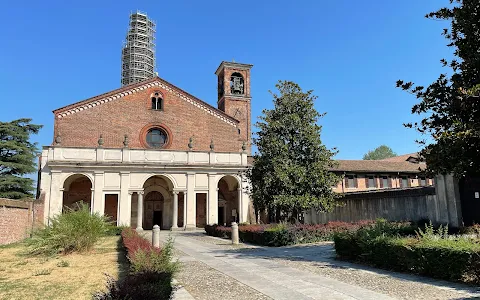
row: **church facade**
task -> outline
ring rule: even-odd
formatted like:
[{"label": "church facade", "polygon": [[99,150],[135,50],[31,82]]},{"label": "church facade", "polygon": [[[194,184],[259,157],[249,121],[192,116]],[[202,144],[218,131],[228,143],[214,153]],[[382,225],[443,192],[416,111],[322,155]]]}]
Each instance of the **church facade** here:
[{"label": "church facade", "polygon": [[249,166],[248,157],[251,153],[250,73],[252,65],[223,61],[216,70],[218,94],[217,107],[212,106],[158,77],[125,86],[116,90],[54,110],[54,129],[52,145],[43,147],[40,159],[39,191],[44,201],[44,220],[62,212],[65,207],[72,207],[81,201],[88,203],[92,211],[108,216],[118,225],[125,225],[140,229],[151,229],[155,224],[164,229],[190,229],[212,224],[226,224],[233,221],[242,222],[252,221],[251,201],[247,192],[249,187],[243,173]]}]

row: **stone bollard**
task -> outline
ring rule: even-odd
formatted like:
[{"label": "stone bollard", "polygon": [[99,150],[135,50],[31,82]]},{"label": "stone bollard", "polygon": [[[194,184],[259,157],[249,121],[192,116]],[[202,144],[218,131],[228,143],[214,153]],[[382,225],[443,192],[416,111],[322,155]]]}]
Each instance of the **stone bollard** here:
[{"label": "stone bollard", "polygon": [[238,224],[236,222],[232,222],[232,235],[231,233],[232,240],[232,244],[239,244],[239,237]]},{"label": "stone bollard", "polygon": [[152,234],[152,246],[159,248],[160,248],[160,227],[158,225],[154,225],[153,227]]}]

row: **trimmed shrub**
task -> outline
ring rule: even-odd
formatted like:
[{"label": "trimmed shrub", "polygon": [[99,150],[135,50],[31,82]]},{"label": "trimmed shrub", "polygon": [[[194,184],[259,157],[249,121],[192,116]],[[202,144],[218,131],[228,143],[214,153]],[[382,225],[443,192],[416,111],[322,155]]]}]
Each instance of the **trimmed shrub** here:
[{"label": "trimmed shrub", "polygon": [[107,290],[104,292],[98,292],[93,295],[93,300],[104,300],[145,299],[170,299],[172,291],[171,281],[172,279],[172,274],[166,273],[159,273],[147,272],[149,273],[131,274],[121,281],[117,281],[111,276],[107,275],[107,282],[106,286]]},{"label": "trimmed shrub", "polygon": [[97,241],[107,232],[108,224],[105,217],[97,213],[91,213],[88,205],[82,202],[78,204],[75,209],[65,207],[65,212],[50,219],[50,225],[36,230],[33,233],[32,238],[27,240],[27,250],[28,254],[39,255],[39,254],[48,255],[52,255],[61,253],[66,254],[73,252],[82,252],[91,250]]},{"label": "trimmed shrub", "polygon": [[117,226],[113,224],[109,224],[107,228],[106,235],[107,236],[117,236],[121,235],[121,234],[124,229],[129,228],[128,226]]},{"label": "trimmed shrub", "polygon": [[128,299],[169,299],[173,290],[171,282],[174,274],[178,271],[179,265],[178,261],[172,261],[173,255],[173,241],[170,237],[164,247],[160,249],[152,246],[151,243],[142,237],[134,230],[130,228],[125,228],[121,234],[124,245],[127,250],[127,254],[130,264],[130,273],[124,280],[116,282],[112,277],[107,275],[107,291],[94,294],[93,298],[99,300]]},{"label": "trimmed shrub", "polygon": [[[414,234],[416,229],[409,223],[394,223],[383,220],[373,221],[366,220],[354,223],[340,222],[330,222],[326,224],[320,224],[308,225],[300,224],[294,225],[285,223],[277,224],[249,225],[245,225],[239,226],[239,234],[240,240],[244,242],[268,246],[283,246],[304,243],[310,243],[324,241],[332,241],[335,233],[344,232],[354,232],[365,227],[371,227],[378,223],[379,224],[377,230],[393,232],[403,235]],[[231,238],[231,227],[212,225],[205,228],[207,234],[213,236],[224,238]]]},{"label": "trimmed shrub", "polygon": [[467,237],[446,235],[446,227],[433,230],[431,225],[427,225],[425,231],[419,231],[418,237],[401,237],[393,232],[381,232],[381,226],[360,229],[356,232],[344,232],[335,234],[334,238],[336,254],[340,258],[365,263],[378,267],[398,271],[409,272],[447,280],[469,283],[480,284],[480,240]]}]

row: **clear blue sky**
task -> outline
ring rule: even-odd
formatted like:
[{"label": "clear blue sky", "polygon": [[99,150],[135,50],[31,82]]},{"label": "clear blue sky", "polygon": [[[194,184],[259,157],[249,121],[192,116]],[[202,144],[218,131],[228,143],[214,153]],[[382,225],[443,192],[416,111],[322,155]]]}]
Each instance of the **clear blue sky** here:
[{"label": "clear blue sky", "polygon": [[254,64],[252,72],[252,112],[255,119],[263,109],[272,107],[272,99],[267,90],[273,89],[277,80],[293,80],[305,89],[313,89],[318,97],[316,108],[328,115],[321,120],[323,142],[329,147],[336,147],[340,150],[337,159],[361,159],[364,153],[382,144],[390,145],[399,155],[419,150],[414,141],[418,136],[414,131],[403,127],[402,123],[415,119],[410,113],[411,107],[416,101],[415,97],[395,88],[396,80],[403,79],[425,84],[432,82],[443,71],[438,60],[452,53],[440,33],[446,23],[424,19],[425,14],[446,4],[447,0],[357,1],[350,0],[258,1],[90,1],[31,1],[3,1],[0,7],[3,13],[0,22],[2,33],[0,75],[1,96],[0,121],[8,121],[23,117],[32,118],[35,123],[45,125],[40,134],[34,138],[41,145],[49,145],[53,138],[53,117],[52,110],[120,87],[121,47],[127,30],[129,13],[137,9],[147,12],[157,23],[157,68],[161,77],[211,104],[216,105],[216,79],[214,72],[222,59]]}]

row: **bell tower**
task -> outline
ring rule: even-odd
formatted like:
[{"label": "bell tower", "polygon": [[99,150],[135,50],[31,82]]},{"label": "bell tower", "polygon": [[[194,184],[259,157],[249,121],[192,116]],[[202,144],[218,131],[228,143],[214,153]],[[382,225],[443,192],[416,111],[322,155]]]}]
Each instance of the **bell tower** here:
[{"label": "bell tower", "polygon": [[251,111],[250,76],[250,71],[253,66],[254,65],[223,61],[217,69],[215,73],[218,78],[218,98],[217,102],[218,108],[230,116],[238,120],[238,136],[241,143],[245,142],[247,154],[251,154]]}]

